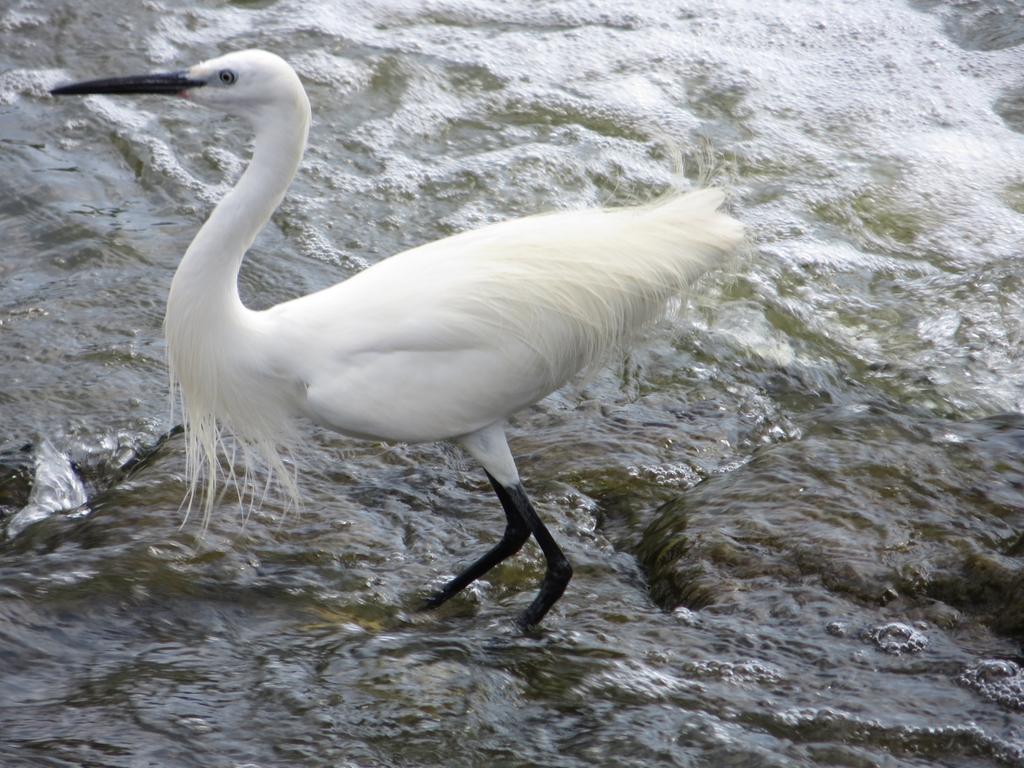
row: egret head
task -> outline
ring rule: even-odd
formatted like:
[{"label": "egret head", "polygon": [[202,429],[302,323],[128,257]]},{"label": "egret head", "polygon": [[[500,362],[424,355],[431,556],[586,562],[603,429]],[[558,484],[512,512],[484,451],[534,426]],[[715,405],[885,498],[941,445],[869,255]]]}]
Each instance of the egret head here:
[{"label": "egret head", "polygon": [[63,86],[50,90],[53,95],[88,94],[162,94],[182,96],[194,102],[257,120],[263,119],[268,110],[276,112],[297,107],[308,113],[308,102],[299,78],[289,64],[277,55],[261,50],[251,49],[226,54],[179,71],[84,81]]}]

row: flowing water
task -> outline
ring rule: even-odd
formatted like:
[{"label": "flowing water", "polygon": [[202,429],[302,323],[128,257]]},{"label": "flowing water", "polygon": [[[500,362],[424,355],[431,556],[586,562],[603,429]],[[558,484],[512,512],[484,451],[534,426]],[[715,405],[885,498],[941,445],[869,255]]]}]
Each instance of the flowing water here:
[{"label": "flowing water", "polygon": [[[1024,766],[1024,263],[1024,7],[1008,1],[902,2],[532,0],[153,2],[7,0],[0,12],[0,766]],[[713,276],[676,321],[599,374],[515,417],[510,432],[527,489],[576,566],[576,579],[538,632],[523,634],[510,621],[535,592],[544,564],[534,546],[435,614],[415,613],[417,601],[496,540],[504,520],[480,470],[451,447],[367,444],[308,429],[298,457],[305,508],[289,513],[272,499],[246,516],[225,498],[204,537],[196,520],[182,526],[183,448],[169,415],[160,324],[172,271],[202,219],[245,164],[247,128],[180,100],[151,97],[49,99],[45,90],[61,81],[175,68],[251,45],[282,53],[299,70],[315,107],[310,149],[289,196],[249,255],[240,282],[245,301],[260,308],[345,278],[392,252],[477,225],[547,209],[626,203],[692,184],[708,165],[753,235],[748,255],[730,272]],[[686,178],[675,177],[669,143],[682,149]]]}]

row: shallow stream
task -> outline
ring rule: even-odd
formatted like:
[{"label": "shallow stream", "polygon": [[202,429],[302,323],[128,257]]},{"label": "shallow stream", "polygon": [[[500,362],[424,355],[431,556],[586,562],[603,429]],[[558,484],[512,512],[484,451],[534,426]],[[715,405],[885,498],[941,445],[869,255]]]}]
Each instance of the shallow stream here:
[{"label": "shallow stream", "polygon": [[[35,766],[1024,766],[1024,79],[1024,7],[1012,2],[680,2],[444,0],[84,3],[9,0],[0,11],[0,766]],[[95,97],[54,101],[46,89],[66,80],[174,69],[245,46],[271,49],[292,61],[315,108],[309,151],[289,196],[249,255],[240,282],[245,301],[260,308],[338,281],[394,252],[480,224],[545,210],[646,200],[711,169],[752,234],[749,254],[730,272],[712,276],[682,314],[625,359],[516,417],[509,431],[527,489],[576,567],[576,579],[538,633],[523,634],[512,623],[543,575],[543,559],[533,546],[437,613],[414,613],[418,601],[497,538],[504,520],[480,470],[451,446],[367,444],[308,429],[298,458],[305,509],[289,514],[271,500],[245,521],[228,498],[201,539],[199,523],[182,524],[183,448],[170,420],[160,323],[171,274],[202,219],[245,166],[247,129],[178,99]],[[686,178],[676,178],[665,138],[683,151]]]}]

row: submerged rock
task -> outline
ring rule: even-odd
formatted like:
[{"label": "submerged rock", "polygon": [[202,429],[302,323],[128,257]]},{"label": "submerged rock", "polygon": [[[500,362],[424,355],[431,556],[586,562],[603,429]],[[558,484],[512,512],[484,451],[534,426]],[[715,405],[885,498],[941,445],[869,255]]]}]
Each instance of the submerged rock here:
[{"label": "submerged rock", "polygon": [[805,438],[768,447],[731,473],[712,477],[663,507],[643,534],[637,554],[648,575],[653,598],[664,607],[748,606],[760,610],[782,605],[796,592],[824,593],[886,610],[887,615],[907,614],[941,623],[955,621],[957,612],[974,616],[1001,633],[1024,637],[1024,548],[1020,532],[1024,527],[1024,416],[1008,415],[965,423],[905,416],[889,410],[833,408],[813,413],[813,423],[803,425]]}]

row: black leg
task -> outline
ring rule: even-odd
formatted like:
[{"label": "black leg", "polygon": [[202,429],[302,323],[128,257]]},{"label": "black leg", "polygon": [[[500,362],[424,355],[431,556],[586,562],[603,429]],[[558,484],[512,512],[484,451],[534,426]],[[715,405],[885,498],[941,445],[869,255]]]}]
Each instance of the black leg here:
[{"label": "black leg", "polygon": [[531,533],[540,545],[547,567],[538,595],[517,620],[524,629],[537,625],[564,592],[573,574],[571,565],[534,509],[521,484],[507,488],[486,473],[501,503],[507,517],[507,525],[501,540],[488,552],[453,579],[427,601],[424,607],[429,609],[439,606],[503,561],[519,551]]},{"label": "black leg", "polygon": [[511,499],[508,493],[491,475],[486,473],[501,503],[507,517],[507,525],[501,540],[489,551],[445,585],[442,589],[427,600],[425,608],[434,608],[439,606],[503,561],[518,552],[529,537],[531,530]]},{"label": "black leg", "polygon": [[520,483],[510,489],[504,489],[509,497],[510,501],[527,525],[540,546],[545,557],[547,566],[540,590],[533,602],[520,616],[518,620],[522,628],[529,628],[539,623],[565,590],[573,574],[571,565],[535,511]]}]

